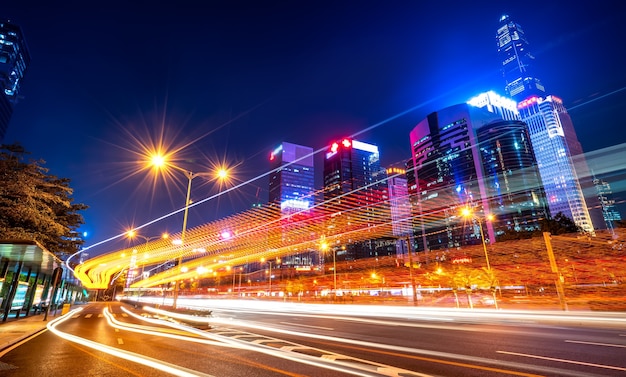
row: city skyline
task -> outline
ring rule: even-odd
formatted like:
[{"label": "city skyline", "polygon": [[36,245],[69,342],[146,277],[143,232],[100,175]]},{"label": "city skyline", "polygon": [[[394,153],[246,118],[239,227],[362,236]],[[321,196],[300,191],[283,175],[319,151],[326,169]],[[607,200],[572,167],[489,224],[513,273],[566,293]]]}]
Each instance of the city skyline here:
[{"label": "city skyline", "polygon": [[[188,145],[181,161],[187,169],[200,170],[214,160],[231,164],[239,183],[268,172],[268,151],[283,141],[312,146],[315,151],[326,147],[331,140],[348,136],[380,146],[383,167],[410,158],[409,132],[427,113],[461,102],[489,89],[504,94],[504,82],[497,66],[495,33],[500,15],[505,13],[523,25],[537,59],[535,67],[547,90],[564,98],[585,153],[624,142],[626,137],[611,115],[623,110],[625,74],[618,70],[623,58],[607,54],[597,36],[609,35],[619,41],[618,29],[610,33],[617,18],[603,8],[590,11],[568,5],[566,14],[556,2],[537,14],[517,5],[506,10],[497,4],[450,10],[404,3],[395,8],[369,3],[355,9],[347,5],[309,6],[307,19],[295,8],[275,5],[263,10],[251,8],[241,12],[223,5],[213,9],[219,15],[240,16],[235,24],[246,27],[236,33],[223,22],[213,29],[204,29],[206,21],[191,15],[183,5],[173,13],[187,17],[178,23],[157,8],[139,18],[138,26],[133,23],[137,8],[117,15],[112,8],[102,9],[99,16],[88,16],[76,6],[59,7],[68,15],[56,14],[44,5],[34,7],[11,5],[3,16],[21,26],[33,59],[21,90],[24,98],[16,108],[5,143],[21,142],[34,157],[45,159],[52,174],[71,178],[75,201],[87,204],[85,229],[92,233],[85,246],[183,207],[184,176],[168,184],[134,173],[138,158],[130,152],[146,139],[159,139],[161,124],[172,146]],[[189,212],[191,225],[209,221],[222,213],[248,208],[262,187],[263,201],[267,200],[266,176],[239,191],[238,197],[219,200],[220,210],[213,205],[201,214]],[[197,200],[215,193],[215,186],[195,182],[193,196]],[[593,85],[583,86],[584,71],[613,76],[594,80]],[[198,44],[202,39],[191,39],[202,30],[208,35],[220,31],[222,39],[205,37],[213,43]],[[408,12],[431,15],[436,23],[427,23],[424,16],[413,21]],[[203,49],[193,49],[194,42],[199,46],[214,46],[213,54],[203,55]],[[585,55],[608,57],[600,63],[581,59]],[[465,11],[468,17],[462,21],[447,21],[443,15],[461,17]],[[190,38],[189,44],[171,45],[181,35]],[[176,233],[181,222],[175,219],[167,230]],[[591,138],[600,129],[612,138]],[[107,17],[117,26],[104,33]],[[471,32],[459,37],[459,23]],[[617,197],[623,188],[610,182]],[[341,22],[349,13],[353,16],[350,25]],[[230,53],[230,59],[215,59],[221,53]]]}]

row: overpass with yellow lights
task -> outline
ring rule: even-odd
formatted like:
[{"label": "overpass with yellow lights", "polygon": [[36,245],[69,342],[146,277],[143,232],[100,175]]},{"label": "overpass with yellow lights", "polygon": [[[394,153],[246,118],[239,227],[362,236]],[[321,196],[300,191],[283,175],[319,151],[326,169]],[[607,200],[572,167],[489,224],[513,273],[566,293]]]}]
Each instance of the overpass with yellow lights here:
[{"label": "overpass with yellow lights", "polygon": [[[182,235],[173,234],[169,239],[160,239],[146,243],[142,246],[113,251],[86,261],[75,268],[75,274],[88,289],[106,289],[115,275],[135,264],[137,266],[153,266],[182,259],[182,264],[132,283],[131,288],[146,288],[160,286],[172,282],[211,276],[214,271],[233,268],[245,264],[310,251],[322,251],[326,245],[340,245],[384,237],[393,237],[389,205],[387,201],[364,206],[362,193],[326,201],[323,205],[289,215],[281,214],[280,209],[272,206],[256,208],[187,230],[183,244],[177,245],[171,241]],[[226,232],[230,233],[228,237],[222,236]]]}]

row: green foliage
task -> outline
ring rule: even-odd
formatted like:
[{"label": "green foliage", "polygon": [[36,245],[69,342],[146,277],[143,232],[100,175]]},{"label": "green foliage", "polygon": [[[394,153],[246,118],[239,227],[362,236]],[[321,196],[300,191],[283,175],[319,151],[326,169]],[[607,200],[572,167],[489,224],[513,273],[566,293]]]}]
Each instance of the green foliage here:
[{"label": "green foliage", "polygon": [[544,232],[549,232],[554,235],[573,233],[582,233],[584,230],[575,224],[573,220],[568,217],[561,212],[552,218],[545,218],[539,221],[540,229],[532,232],[530,231],[523,231],[517,232],[513,230],[507,231],[497,237],[498,242],[514,240],[527,239],[534,237],[541,237]]},{"label": "green foliage", "polygon": [[582,229],[575,224],[573,220],[566,216],[562,212],[558,212],[552,219],[545,219],[541,220],[540,224],[541,228],[541,232],[549,232],[554,235],[564,234],[571,233],[581,233]]},{"label": "green foliage", "polygon": [[83,218],[79,211],[87,209],[86,205],[73,203],[72,195],[73,191],[69,185],[70,180],[66,178],[61,178],[48,174],[48,169],[44,167],[45,161],[41,160],[26,159],[29,154],[20,144],[0,145],[0,239],[11,240],[34,240],[62,259],[78,251],[83,242],[77,235],[77,230],[84,222]]}]

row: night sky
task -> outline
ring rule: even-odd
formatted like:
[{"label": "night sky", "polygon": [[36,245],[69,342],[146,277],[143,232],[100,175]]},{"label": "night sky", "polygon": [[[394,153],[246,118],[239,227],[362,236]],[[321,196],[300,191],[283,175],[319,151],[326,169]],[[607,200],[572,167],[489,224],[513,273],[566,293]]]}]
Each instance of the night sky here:
[{"label": "night sky", "polygon": [[[158,179],[148,171],[140,171],[142,149],[162,142],[168,150],[178,149],[175,165],[194,172],[206,171],[223,162],[233,167],[233,183],[257,180],[190,210],[189,227],[249,208],[254,201],[267,201],[268,153],[283,141],[311,146],[317,150],[346,135],[379,146],[383,167],[402,162],[410,157],[409,131],[430,112],[464,101],[483,91],[492,90],[504,94],[495,37],[500,15],[507,12],[525,31],[536,60],[534,69],[549,93],[564,99],[586,153],[626,142],[625,120],[626,102],[625,6],[619,1],[578,2],[550,1],[544,3],[491,1],[424,2],[420,1],[364,1],[200,2],[176,1],[36,2],[26,0],[3,3],[0,14],[22,27],[32,58],[21,91],[23,98],[17,105],[4,144],[19,142],[36,158],[44,159],[51,174],[71,179],[75,201],[91,207],[84,212],[87,247],[183,207],[187,180],[182,172],[173,171],[173,180]],[[182,217],[180,213],[140,230],[146,237],[181,230]],[[192,199],[198,201],[220,191],[218,183],[199,177],[193,180]],[[321,187],[322,154],[317,157],[316,178]],[[114,243],[105,243],[93,252],[110,251]]]}]

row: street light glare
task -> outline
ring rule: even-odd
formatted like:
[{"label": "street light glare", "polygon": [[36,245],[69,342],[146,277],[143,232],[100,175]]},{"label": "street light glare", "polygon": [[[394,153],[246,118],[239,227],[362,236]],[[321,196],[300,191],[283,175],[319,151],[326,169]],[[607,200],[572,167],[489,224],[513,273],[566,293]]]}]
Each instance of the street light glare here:
[{"label": "street light glare", "polygon": [[465,207],[461,210],[461,214],[465,217],[471,216],[472,215],[472,211],[469,208]]},{"label": "street light glare", "polygon": [[151,164],[157,168],[163,166],[165,163],[165,157],[159,154],[158,154],[151,156]]},{"label": "street light glare", "polygon": [[228,177],[228,173],[227,169],[223,168],[219,168],[217,172],[217,177],[222,180],[226,179]]}]

